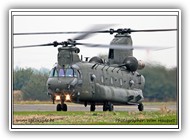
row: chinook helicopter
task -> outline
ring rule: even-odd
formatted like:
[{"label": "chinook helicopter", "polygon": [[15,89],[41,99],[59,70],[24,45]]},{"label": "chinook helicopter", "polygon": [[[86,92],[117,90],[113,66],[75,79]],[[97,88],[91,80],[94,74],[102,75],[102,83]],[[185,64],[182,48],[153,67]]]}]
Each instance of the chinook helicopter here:
[{"label": "chinook helicopter", "polygon": [[[143,100],[143,90],[145,83],[145,77],[136,71],[143,69],[145,65],[142,60],[137,60],[133,55],[133,49],[151,49],[155,50],[168,49],[172,47],[163,48],[161,47],[147,47],[133,46],[132,39],[130,34],[133,32],[149,32],[172,31],[176,31],[176,29],[162,29],[140,30],[134,30],[127,28],[115,30],[114,29],[106,30],[94,30],[82,32],[57,32],[61,34],[75,33],[79,33],[81,34],[73,39],[69,39],[63,42],[55,42],[46,44],[23,46],[17,46],[13,48],[31,47],[46,46],[55,46],[53,47],[62,46],[58,48],[57,59],[58,63],[56,63],[50,72],[49,77],[47,81],[47,94],[50,95],[54,105],[55,101],[60,101],[56,108],[57,111],[68,111],[67,107],[66,102],[69,101],[77,103],[84,104],[84,106],[90,105],[90,111],[95,111],[96,105],[103,104],[103,111],[114,111],[114,104],[137,105],[139,111],[144,111]],[[109,48],[108,58],[107,62],[99,57],[95,56],[88,61],[88,58],[84,61],[79,58],[80,49],[76,46],[83,45],[91,47]],[[96,33],[103,33],[116,34],[110,44],[111,45],[96,44],[86,43],[82,43],[76,42],[85,38],[90,35]],[[48,32],[46,33],[16,33],[13,35],[49,34]]]}]

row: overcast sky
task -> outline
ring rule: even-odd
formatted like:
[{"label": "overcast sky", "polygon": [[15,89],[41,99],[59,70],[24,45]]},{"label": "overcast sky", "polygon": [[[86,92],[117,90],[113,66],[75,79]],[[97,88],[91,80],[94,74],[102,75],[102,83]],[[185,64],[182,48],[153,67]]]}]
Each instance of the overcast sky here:
[{"label": "overcast sky", "polygon": [[[164,29],[169,28],[174,29],[178,28],[177,25],[177,16],[175,16],[174,12],[121,12],[94,12],[96,13],[88,12],[83,13],[77,12],[68,13],[54,12],[20,12],[15,15],[12,23],[13,25],[12,32],[16,33],[25,32],[54,32],[77,31],[86,31],[91,27],[97,24],[107,24],[104,29],[108,29],[112,28],[116,29],[120,28],[143,29]],[[153,46],[166,47],[173,47],[175,48],[159,51],[134,50],[134,55],[138,60],[142,60],[146,62],[155,62],[164,65],[168,67],[175,67],[177,64],[177,34],[176,30],[171,32],[165,32],[143,33],[133,33],[131,34],[133,41],[134,46],[148,46],[155,47]],[[13,49],[14,55],[14,66],[39,68],[44,67],[50,69],[54,64],[57,60],[57,49],[52,46],[46,47],[37,47],[31,48]],[[62,34],[58,35],[43,35],[13,36],[14,41],[13,44],[15,46],[32,45],[50,43],[54,41],[64,41],[70,38],[73,38],[77,35],[73,34],[64,35],[66,34]],[[106,34],[94,34],[94,35],[79,42],[85,42],[101,44],[109,44],[112,39],[113,39],[114,35]],[[104,49],[88,48],[84,46],[80,46],[80,56],[81,54],[85,57],[91,57],[95,56],[99,54],[107,54],[109,49]]]}]

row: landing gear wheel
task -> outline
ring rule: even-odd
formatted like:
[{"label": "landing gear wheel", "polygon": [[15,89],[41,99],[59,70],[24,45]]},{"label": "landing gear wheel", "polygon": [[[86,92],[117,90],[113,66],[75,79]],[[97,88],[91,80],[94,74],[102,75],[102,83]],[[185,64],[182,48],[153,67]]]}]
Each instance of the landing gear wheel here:
[{"label": "landing gear wheel", "polygon": [[65,111],[67,111],[67,105],[65,104],[62,105],[62,110]]},{"label": "landing gear wheel", "polygon": [[113,111],[114,108],[112,103],[106,102],[105,102],[103,106],[103,111],[109,111],[107,110],[112,111]]},{"label": "landing gear wheel", "polygon": [[67,105],[66,104],[60,105],[62,104],[57,104],[56,110],[59,111],[64,110],[62,111],[67,111]]},{"label": "landing gear wheel", "polygon": [[109,105],[109,111],[113,111],[114,107],[113,109],[113,104],[109,103],[111,104],[107,104]]},{"label": "landing gear wheel", "polygon": [[103,107],[103,111],[107,111],[107,105],[104,104]]},{"label": "landing gear wheel", "polygon": [[62,109],[61,104],[57,104],[56,110],[58,111],[62,111],[60,110]]},{"label": "landing gear wheel", "polygon": [[90,109],[90,111],[95,111],[95,104],[93,104],[95,103],[91,104]]},{"label": "landing gear wheel", "polygon": [[138,106],[138,110],[141,111],[145,110],[144,109],[144,106],[141,102]]}]

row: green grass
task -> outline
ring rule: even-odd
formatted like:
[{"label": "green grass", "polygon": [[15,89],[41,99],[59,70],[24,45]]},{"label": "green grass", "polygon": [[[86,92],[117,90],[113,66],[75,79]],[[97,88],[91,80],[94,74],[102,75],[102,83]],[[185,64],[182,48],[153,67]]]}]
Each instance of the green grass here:
[{"label": "green grass", "polygon": [[81,111],[69,112],[65,112],[45,111],[40,112],[36,111],[25,111],[21,112],[14,112],[13,115],[13,124],[37,124],[41,125],[48,124],[57,124],[88,125],[92,125],[90,124],[97,125],[162,125],[160,124],[167,125],[176,125],[177,123],[177,116],[175,111],[166,112],[162,111],[146,112],[127,112],[123,111],[113,112],[85,112]]}]

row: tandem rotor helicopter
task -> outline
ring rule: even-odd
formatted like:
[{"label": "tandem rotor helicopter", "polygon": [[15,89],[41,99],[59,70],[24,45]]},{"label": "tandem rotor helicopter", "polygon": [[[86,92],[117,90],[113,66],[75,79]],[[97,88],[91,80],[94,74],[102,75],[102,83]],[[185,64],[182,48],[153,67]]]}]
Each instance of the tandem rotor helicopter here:
[{"label": "tandem rotor helicopter", "polygon": [[[21,46],[15,46],[14,48],[34,47],[47,46],[55,46],[53,47],[62,46],[58,48],[57,61],[59,62],[53,67],[50,73],[49,77],[47,81],[47,92],[51,97],[54,104],[56,100],[60,101],[56,108],[57,111],[67,111],[68,109],[66,103],[68,101],[77,103],[84,104],[84,106],[90,105],[90,111],[95,111],[97,105],[103,105],[103,111],[114,111],[114,104],[137,105],[139,111],[144,111],[143,100],[143,90],[145,83],[145,77],[136,71],[142,69],[146,66],[141,60],[137,60],[133,55],[133,49],[151,49],[158,50],[171,48],[172,47],[164,48],[160,47],[148,48],[149,47],[132,46],[132,39],[130,34],[134,32],[160,32],[175,31],[178,29],[157,29],[139,30],[135,30],[128,28],[121,28],[123,29],[97,30],[93,30],[77,32],[54,32],[32,33],[15,33],[12,35],[25,35],[48,34],[80,34],[73,39],[68,39],[67,41],[59,42],[55,41],[51,43],[37,45]],[[77,46],[84,45],[88,47],[94,47],[107,48],[109,49],[108,58],[107,62],[99,57],[95,56],[88,61],[88,59],[84,60],[80,59],[78,54],[81,50]],[[80,43],[76,41],[81,40],[93,34],[97,34],[99,33],[104,33],[115,34],[113,39],[109,45],[98,44],[84,43]]]}]

